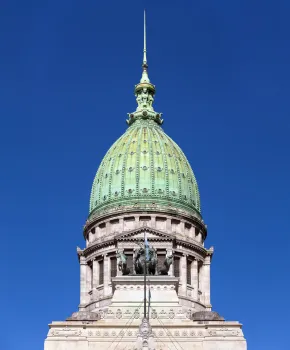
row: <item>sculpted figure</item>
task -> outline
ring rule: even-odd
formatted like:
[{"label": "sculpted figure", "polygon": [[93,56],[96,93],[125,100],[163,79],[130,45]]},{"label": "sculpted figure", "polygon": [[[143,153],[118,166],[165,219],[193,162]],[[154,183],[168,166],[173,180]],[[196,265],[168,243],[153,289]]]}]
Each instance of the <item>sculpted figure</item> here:
[{"label": "sculpted figure", "polygon": [[148,99],[148,93],[147,88],[143,88],[141,95],[142,101],[143,103],[147,103]]},{"label": "sculpted figure", "polygon": [[134,274],[143,274],[144,272],[144,263],[145,251],[144,246],[142,242],[140,242],[137,244],[141,247],[137,249],[135,249],[133,258]]},{"label": "sculpted figure", "polygon": [[173,257],[171,253],[170,255],[166,255],[166,257],[163,263],[163,267],[160,269],[159,274],[160,275],[168,275],[168,273],[171,263],[172,265]]},{"label": "sculpted figure", "polygon": [[152,245],[149,249],[149,253],[148,270],[148,274],[150,275],[154,275],[156,274],[157,260],[157,253],[156,248],[155,250],[153,246]]},{"label": "sculpted figure", "polygon": [[142,97],[140,93],[139,93],[137,96],[136,100],[139,107],[140,105],[141,107]]},{"label": "sculpted figure", "polygon": [[118,265],[119,272],[120,271],[122,271],[122,275],[128,275],[130,273],[130,269],[127,266],[127,256],[122,252],[118,251],[117,253],[117,257],[120,259]]},{"label": "sculpted figure", "polygon": [[148,250],[147,258],[146,255],[146,249],[142,241],[139,244],[140,248],[135,251],[133,263],[135,272],[137,274],[144,274],[145,260],[146,259],[147,270],[146,273],[147,274],[155,275],[156,271],[157,263],[157,254],[156,249],[154,249],[151,245]]}]

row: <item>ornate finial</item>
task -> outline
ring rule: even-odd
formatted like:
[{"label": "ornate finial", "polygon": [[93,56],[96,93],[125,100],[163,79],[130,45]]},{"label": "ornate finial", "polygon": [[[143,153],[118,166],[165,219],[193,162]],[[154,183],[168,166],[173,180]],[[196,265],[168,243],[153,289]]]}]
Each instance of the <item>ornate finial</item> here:
[{"label": "ornate finial", "polygon": [[141,325],[139,327],[139,331],[137,336],[137,340],[135,349],[138,349],[155,350],[155,344],[153,332],[149,322],[147,318],[143,318]]},{"label": "ornate finial", "polygon": [[155,87],[150,81],[148,74],[147,51],[146,25],[146,12],[144,9],[144,42],[143,55],[142,72],[142,76],[139,84],[135,85],[135,92],[136,100],[138,105],[136,111],[133,113],[128,113],[129,117],[127,122],[130,126],[135,120],[140,119],[149,119],[153,120],[159,124],[162,125],[161,113],[155,113],[153,106],[155,91]]}]

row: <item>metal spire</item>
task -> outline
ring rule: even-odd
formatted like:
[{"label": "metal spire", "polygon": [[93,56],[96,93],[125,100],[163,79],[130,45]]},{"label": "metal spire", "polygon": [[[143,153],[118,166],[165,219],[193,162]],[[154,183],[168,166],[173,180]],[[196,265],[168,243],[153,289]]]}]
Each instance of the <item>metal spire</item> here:
[{"label": "metal spire", "polygon": [[147,52],[146,35],[146,11],[144,8],[144,41],[143,58],[143,62],[142,66],[143,70],[142,75],[140,82],[141,83],[150,83],[150,79],[149,79],[147,70],[148,66],[147,61]]},{"label": "metal spire", "polygon": [[147,63],[146,48],[146,11],[144,8],[144,42],[143,57],[143,66],[146,65],[147,67]]}]

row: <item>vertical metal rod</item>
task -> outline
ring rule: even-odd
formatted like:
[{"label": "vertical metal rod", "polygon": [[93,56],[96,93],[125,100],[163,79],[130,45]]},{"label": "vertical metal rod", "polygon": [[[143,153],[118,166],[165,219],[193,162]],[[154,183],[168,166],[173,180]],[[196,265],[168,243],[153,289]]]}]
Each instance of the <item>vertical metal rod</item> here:
[{"label": "vertical metal rod", "polygon": [[148,294],[148,305],[147,318],[149,322],[150,308],[150,304],[151,300],[149,299],[151,299],[150,284],[150,280],[148,280],[148,291],[149,289]]},{"label": "vertical metal rod", "polygon": [[146,65],[147,65],[147,49],[146,45],[147,47],[146,40],[146,12],[144,8],[144,42],[143,57],[143,64]]},{"label": "vertical metal rod", "polygon": [[144,255],[145,259],[144,260],[144,318],[146,318],[146,279],[147,267],[147,263],[146,258],[147,260],[146,251],[146,229],[144,232],[144,249],[145,247]]}]

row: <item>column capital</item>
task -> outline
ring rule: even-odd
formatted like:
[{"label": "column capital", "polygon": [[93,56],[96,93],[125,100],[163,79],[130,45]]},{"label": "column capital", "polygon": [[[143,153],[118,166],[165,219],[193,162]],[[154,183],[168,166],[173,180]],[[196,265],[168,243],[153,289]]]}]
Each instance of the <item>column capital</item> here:
[{"label": "column capital", "polygon": [[211,259],[214,253],[214,247],[212,246],[206,251],[207,257],[208,255]]},{"label": "column capital", "polygon": [[206,265],[210,265],[211,263],[211,256],[206,256],[203,264]]},{"label": "column capital", "polygon": [[80,264],[83,265],[87,265],[86,258],[84,256],[80,256],[79,259]]}]

